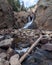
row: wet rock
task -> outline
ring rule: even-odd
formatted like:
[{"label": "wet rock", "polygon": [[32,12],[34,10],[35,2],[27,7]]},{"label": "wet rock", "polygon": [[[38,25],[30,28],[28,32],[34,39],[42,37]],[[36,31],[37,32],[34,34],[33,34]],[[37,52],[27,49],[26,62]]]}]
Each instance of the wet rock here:
[{"label": "wet rock", "polygon": [[30,29],[37,29],[38,28],[36,23],[35,22],[31,22],[33,23],[27,28]]},{"label": "wet rock", "polygon": [[44,56],[48,53],[47,52],[41,49],[37,48],[35,51],[35,53],[33,54],[35,58],[41,60],[46,59],[46,56]]},{"label": "wet rock", "polygon": [[33,42],[29,39],[27,38],[20,38],[22,37],[18,38],[18,37],[14,39],[13,44],[14,45],[13,48],[15,47],[18,48],[26,48],[30,46],[32,44],[29,44]]},{"label": "wet rock", "polygon": [[[29,55],[25,61],[24,60],[23,65],[42,65],[41,62],[42,64],[44,60],[48,59],[49,54],[50,55],[49,52],[45,51],[41,49],[37,48],[34,53],[33,51],[31,55],[30,53]],[[50,56],[50,57],[51,57],[52,56]]]},{"label": "wet rock", "polygon": [[5,40],[6,39],[10,39],[11,37],[11,35],[4,35]]},{"label": "wet rock", "polygon": [[51,61],[47,61],[46,59],[49,59],[50,60],[52,56],[52,54],[51,56],[52,52],[50,55],[50,52],[42,50],[42,49],[37,48],[35,52],[29,55],[29,57],[27,57],[27,58],[23,63],[23,65],[27,65],[25,64],[30,65],[49,65],[50,64],[51,65],[52,64]]},{"label": "wet rock", "polygon": [[10,64],[13,65],[21,65],[18,60],[19,60],[19,55],[17,54],[13,56],[10,58]]},{"label": "wet rock", "polygon": [[31,61],[24,63],[22,64],[25,65],[39,65],[41,64],[34,62],[36,63],[31,62],[33,63],[28,63]]},{"label": "wet rock", "polygon": [[0,41],[0,47],[5,47],[6,45],[6,47],[11,45],[13,40],[13,38],[9,38],[11,39],[7,39]]},{"label": "wet rock", "polygon": [[0,41],[4,39],[4,36],[0,35]]},{"label": "wet rock", "polygon": [[34,56],[37,62],[41,62],[42,60],[46,59],[46,56],[43,54],[39,52],[35,52]]},{"label": "wet rock", "polygon": [[52,65],[52,61],[50,60],[43,60],[45,61],[41,62],[41,65]]},{"label": "wet rock", "polygon": [[39,65],[39,63],[35,61],[37,60],[35,59],[34,55],[29,54],[24,61],[23,63],[22,61],[22,65]]},{"label": "wet rock", "polygon": [[24,42],[25,43],[21,43],[15,44],[19,46],[17,47],[16,45],[16,49],[17,48],[26,48],[30,46],[29,42],[28,44]]},{"label": "wet rock", "polygon": [[46,43],[48,44],[44,44],[41,48],[45,50],[52,51],[52,44],[50,43]]},{"label": "wet rock", "polygon": [[48,51],[46,51],[42,49],[37,48],[37,50],[35,52],[35,58],[38,58],[40,60],[51,59],[52,59],[52,53]]},{"label": "wet rock", "polygon": [[44,44],[48,43],[48,39],[44,38],[42,38],[40,42],[42,44]]}]

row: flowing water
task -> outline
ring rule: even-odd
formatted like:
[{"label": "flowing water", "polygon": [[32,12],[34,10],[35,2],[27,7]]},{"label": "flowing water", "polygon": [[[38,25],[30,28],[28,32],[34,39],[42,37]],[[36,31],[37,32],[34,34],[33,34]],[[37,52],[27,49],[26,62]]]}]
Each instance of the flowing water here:
[{"label": "flowing water", "polygon": [[28,47],[29,48],[25,48],[19,49],[15,48],[15,51],[19,53],[24,52],[25,52],[30,48]]},{"label": "flowing water", "polygon": [[[23,28],[24,29],[28,29],[30,27],[31,28],[34,18],[32,16],[32,19],[29,15],[28,19],[28,23],[25,24]],[[15,51],[19,53],[24,52],[25,52],[30,48],[29,47],[20,49],[15,48]],[[19,28],[19,30],[20,30],[20,29]]]},{"label": "flowing water", "polygon": [[33,24],[33,19],[32,17],[32,21],[30,17],[28,17],[28,23],[25,24],[23,28],[26,29],[30,26],[31,26],[32,22]]},{"label": "flowing water", "polygon": [[33,20],[31,21],[26,24],[25,25],[23,28],[26,29],[33,23]]}]

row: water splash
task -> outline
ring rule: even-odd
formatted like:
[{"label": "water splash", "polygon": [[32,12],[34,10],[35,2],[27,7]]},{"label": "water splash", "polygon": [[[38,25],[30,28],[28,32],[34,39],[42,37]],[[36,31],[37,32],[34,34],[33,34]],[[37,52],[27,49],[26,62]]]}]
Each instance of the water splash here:
[{"label": "water splash", "polygon": [[33,18],[29,16],[28,19],[28,23],[25,24],[23,28],[26,29],[33,23]]},{"label": "water splash", "polygon": [[22,48],[21,50],[16,48],[15,47],[15,51],[19,53],[24,52],[26,52],[29,48],[30,47],[26,48]]},{"label": "water splash", "polygon": [[25,29],[27,28],[32,24],[33,20],[31,21],[24,25],[26,26],[22,27]]}]

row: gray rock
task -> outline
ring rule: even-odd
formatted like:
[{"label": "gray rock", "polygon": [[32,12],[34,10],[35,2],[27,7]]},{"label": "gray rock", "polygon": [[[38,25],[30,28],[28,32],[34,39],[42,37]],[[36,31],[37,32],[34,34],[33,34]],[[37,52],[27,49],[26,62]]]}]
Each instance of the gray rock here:
[{"label": "gray rock", "polygon": [[44,44],[41,48],[44,50],[52,51],[52,44],[48,43],[46,44]]},{"label": "gray rock", "polygon": [[13,56],[10,58],[10,64],[13,65],[21,65],[19,61],[18,62],[19,58],[19,55],[17,54]]},{"label": "gray rock", "polygon": [[0,41],[0,47],[4,46],[8,46],[12,44],[13,38],[9,38],[11,39],[7,39]]},{"label": "gray rock", "polygon": [[[51,59],[52,59],[52,53],[48,51],[47,51],[37,48],[36,52],[35,50],[35,54],[36,56],[34,57],[40,60]],[[40,57],[41,57],[41,58],[40,59]]]},{"label": "gray rock", "polygon": [[9,65],[9,61],[7,61],[3,59],[0,58],[0,65]]}]

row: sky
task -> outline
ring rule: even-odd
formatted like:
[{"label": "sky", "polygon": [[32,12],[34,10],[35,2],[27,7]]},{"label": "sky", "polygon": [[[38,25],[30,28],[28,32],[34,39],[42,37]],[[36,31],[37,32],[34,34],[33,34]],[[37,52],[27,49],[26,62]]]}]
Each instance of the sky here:
[{"label": "sky", "polygon": [[38,1],[38,0],[20,0],[21,3],[23,1],[25,6],[25,7],[29,7],[36,4]]}]

